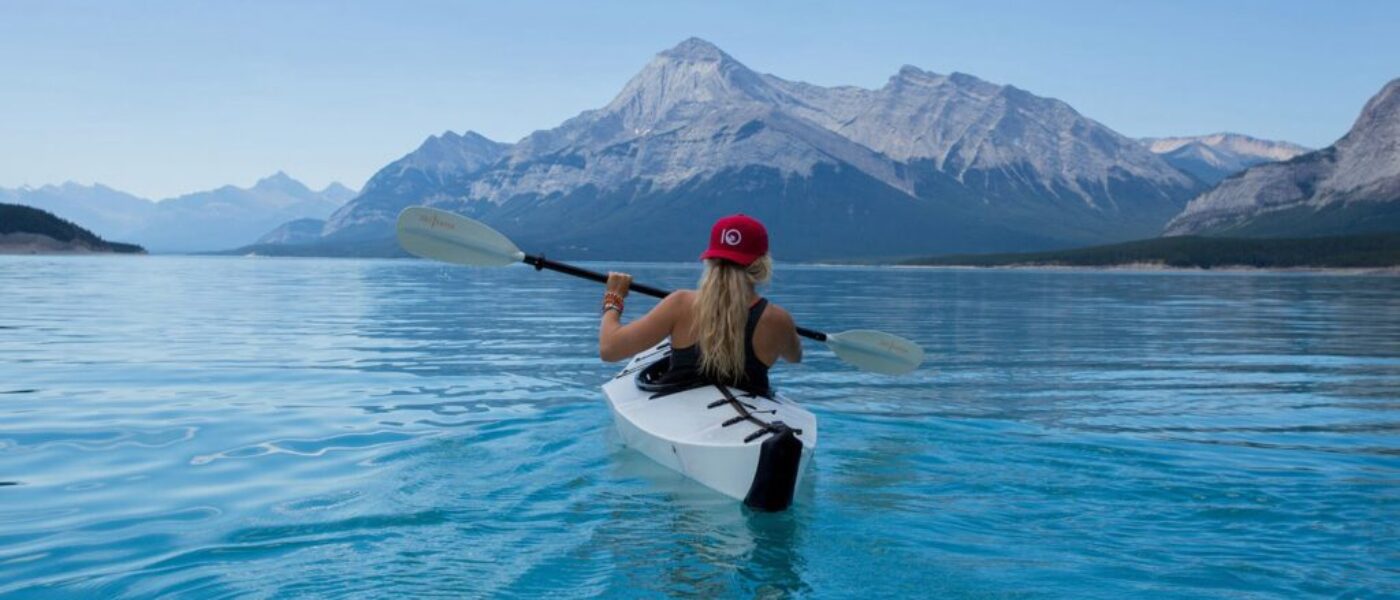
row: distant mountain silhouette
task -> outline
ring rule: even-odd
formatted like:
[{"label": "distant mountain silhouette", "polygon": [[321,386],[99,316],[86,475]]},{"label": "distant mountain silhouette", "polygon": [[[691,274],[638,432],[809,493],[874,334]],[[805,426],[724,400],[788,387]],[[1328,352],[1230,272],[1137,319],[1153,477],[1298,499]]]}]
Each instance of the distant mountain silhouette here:
[{"label": "distant mountain silhouette", "polygon": [[1309,148],[1287,142],[1264,140],[1236,133],[1217,133],[1208,135],[1161,138],[1148,138],[1141,140],[1152,151],[1162,156],[1171,165],[1210,185],[1215,185],[1227,177],[1257,164],[1287,160],[1310,151]]},{"label": "distant mountain silhouette", "polygon": [[16,189],[0,189],[0,202],[29,206],[41,209],[78,224],[103,237],[117,239],[131,239],[131,235],[140,228],[156,209],[154,202],[99,184],[87,186],[69,182],[61,185],[47,185],[40,187],[23,187]]},{"label": "distant mountain silhouette", "polygon": [[335,182],[323,190],[313,191],[281,171],[260,180],[249,189],[227,186],[155,202],[99,185],[86,186],[70,183],[33,188],[0,189],[0,201],[41,208],[86,227],[104,237],[135,241],[157,252],[197,252],[223,250],[252,243],[274,228],[290,220],[302,218],[324,219],[357,193]]}]

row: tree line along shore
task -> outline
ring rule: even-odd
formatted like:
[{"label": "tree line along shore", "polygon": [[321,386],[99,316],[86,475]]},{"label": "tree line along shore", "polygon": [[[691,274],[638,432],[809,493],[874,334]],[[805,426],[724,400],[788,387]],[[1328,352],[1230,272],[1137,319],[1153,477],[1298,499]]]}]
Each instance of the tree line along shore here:
[{"label": "tree line along shore", "polygon": [[1303,238],[1228,238],[1193,236],[1165,237],[1099,246],[1039,252],[949,255],[908,259],[898,264],[916,266],[1006,267],[1013,266],[1106,267],[1137,265],[1190,269],[1205,269],[1238,267],[1270,269],[1298,268],[1355,269],[1387,268],[1400,266],[1400,232]]},{"label": "tree line along shore", "polygon": [[103,239],[86,229],[43,210],[21,205],[0,203],[0,254],[76,254],[99,253],[145,254],[145,250],[139,245],[108,241]]}]

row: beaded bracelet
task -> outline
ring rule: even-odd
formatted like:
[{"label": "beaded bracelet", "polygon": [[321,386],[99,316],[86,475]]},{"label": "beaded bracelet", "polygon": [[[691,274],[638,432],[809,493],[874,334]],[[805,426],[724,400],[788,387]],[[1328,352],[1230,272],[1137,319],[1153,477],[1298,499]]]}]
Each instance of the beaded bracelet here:
[{"label": "beaded bracelet", "polygon": [[621,315],[624,309],[624,301],[622,296],[615,292],[609,291],[604,294],[603,312],[610,310],[616,310]]}]

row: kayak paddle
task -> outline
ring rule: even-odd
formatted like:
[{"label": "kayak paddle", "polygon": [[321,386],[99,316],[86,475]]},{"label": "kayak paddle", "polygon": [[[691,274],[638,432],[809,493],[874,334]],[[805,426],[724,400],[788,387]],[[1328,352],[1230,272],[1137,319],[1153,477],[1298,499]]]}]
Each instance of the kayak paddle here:
[{"label": "kayak paddle", "polygon": [[[546,269],[601,283],[607,282],[607,275],[525,253],[503,234],[478,221],[449,212],[420,206],[403,209],[397,220],[397,235],[400,245],[407,251],[420,257],[462,265],[483,267],[502,266],[523,262],[539,270]],[[917,368],[923,360],[923,350],[907,339],[877,330],[852,330],[831,334],[797,326],[797,334],[824,343],[842,360],[861,369],[882,374],[897,375],[907,373]],[[667,297],[669,291],[633,282],[630,287],[632,291],[658,298]]]}]

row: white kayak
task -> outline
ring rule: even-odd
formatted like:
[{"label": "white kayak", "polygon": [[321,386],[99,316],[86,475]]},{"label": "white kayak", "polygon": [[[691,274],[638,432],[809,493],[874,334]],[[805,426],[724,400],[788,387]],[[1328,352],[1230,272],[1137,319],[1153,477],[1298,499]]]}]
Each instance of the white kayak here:
[{"label": "white kayak", "polygon": [[778,393],[769,398],[717,385],[663,386],[656,383],[669,364],[669,340],[633,357],[619,374],[602,386],[623,442],[657,462],[723,494],[736,499],[757,510],[782,510],[788,507],[817,443],[817,422],[814,415]]}]

